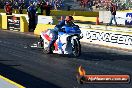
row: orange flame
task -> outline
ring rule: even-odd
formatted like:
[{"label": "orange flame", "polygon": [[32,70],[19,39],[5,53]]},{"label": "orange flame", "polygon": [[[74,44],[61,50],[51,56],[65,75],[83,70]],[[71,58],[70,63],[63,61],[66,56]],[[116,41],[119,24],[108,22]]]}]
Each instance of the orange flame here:
[{"label": "orange flame", "polygon": [[81,65],[78,70],[79,72],[80,77],[81,76],[85,76],[86,72],[82,67]]}]

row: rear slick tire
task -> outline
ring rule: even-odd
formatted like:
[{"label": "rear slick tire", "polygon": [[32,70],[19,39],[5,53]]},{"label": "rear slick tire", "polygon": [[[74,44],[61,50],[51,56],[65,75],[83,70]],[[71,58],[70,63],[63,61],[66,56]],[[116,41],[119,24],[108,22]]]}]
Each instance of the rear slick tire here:
[{"label": "rear slick tire", "polygon": [[48,48],[44,48],[44,45],[45,43],[43,38],[43,52],[44,54],[48,54],[49,53]]},{"label": "rear slick tire", "polygon": [[[45,54],[53,54],[53,50],[54,50],[53,48],[52,51],[49,51],[49,48],[47,46],[46,48],[43,48],[43,52]],[[43,47],[44,47],[45,43],[43,38]]]}]

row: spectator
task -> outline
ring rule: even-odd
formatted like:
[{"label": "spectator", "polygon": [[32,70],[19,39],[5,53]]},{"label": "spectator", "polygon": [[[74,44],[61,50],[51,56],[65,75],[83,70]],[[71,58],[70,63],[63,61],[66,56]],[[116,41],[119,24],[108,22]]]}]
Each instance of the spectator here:
[{"label": "spectator", "polygon": [[6,15],[12,15],[12,8],[9,2],[6,2],[5,9]]},{"label": "spectator", "polygon": [[31,2],[29,7],[27,8],[27,12],[29,19],[29,32],[33,32],[35,30],[36,26],[36,11],[35,7],[34,7],[32,2]]},{"label": "spectator", "polygon": [[4,2],[0,1],[0,8],[4,9],[2,8],[5,6]]},{"label": "spectator", "polygon": [[92,9],[93,3],[93,1],[89,1],[88,4],[89,11],[90,11],[94,10]]},{"label": "spectator", "polygon": [[18,3],[19,2],[16,1],[12,2],[12,7],[15,9],[20,9],[18,7]]},{"label": "spectator", "polygon": [[36,9],[37,15],[41,15],[42,14],[41,11],[42,13],[41,9],[41,5],[39,4],[38,3]]},{"label": "spectator", "polygon": [[42,2],[40,3],[41,11],[41,15],[43,15],[44,6],[46,5],[46,2]]},{"label": "spectator", "polygon": [[69,6],[71,5],[67,6],[67,11],[70,11],[71,10],[71,6]]},{"label": "spectator", "polygon": [[88,0],[80,0],[80,7],[84,9],[85,9],[87,4],[88,4]]},{"label": "spectator", "polygon": [[55,10],[59,10],[57,9],[60,8],[62,9],[64,5],[63,0],[54,0],[52,1],[51,2],[52,7],[53,6]]},{"label": "spectator", "polygon": [[45,7],[46,16],[50,16],[50,12],[52,11],[50,11],[52,7],[49,3],[48,1],[46,6],[45,4],[45,6],[44,9]]},{"label": "spectator", "polygon": [[82,0],[80,2],[80,7],[84,7],[83,6],[84,1]]},{"label": "spectator", "polygon": [[23,5],[22,3],[19,7],[19,13],[22,14],[23,14]]},{"label": "spectator", "polygon": [[83,3],[84,7],[85,8],[89,1],[90,0],[84,0],[84,5]]},{"label": "spectator", "polygon": [[36,9],[36,26],[38,23],[38,15],[42,15],[42,14],[41,11],[42,13],[41,9],[41,5],[39,4],[37,4]]},{"label": "spectator", "polygon": [[57,0],[54,0],[53,3],[54,9],[57,10]]},{"label": "spectator", "polygon": [[110,26],[112,24],[112,20],[114,20],[116,26],[117,26],[116,17],[115,19],[116,12],[117,8],[116,10],[116,4],[115,6],[112,2],[110,8],[111,14],[111,18],[109,24]]}]

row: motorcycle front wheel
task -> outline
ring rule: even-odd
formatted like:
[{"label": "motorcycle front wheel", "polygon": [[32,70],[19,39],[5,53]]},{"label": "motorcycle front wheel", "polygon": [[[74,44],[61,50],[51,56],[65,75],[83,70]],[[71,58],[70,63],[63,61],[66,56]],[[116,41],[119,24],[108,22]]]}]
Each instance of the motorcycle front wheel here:
[{"label": "motorcycle front wheel", "polygon": [[78,39],[74,39],[73,42],[73,54],[75,57],[79,57],[81,54],[81,45],[79,40]]}]

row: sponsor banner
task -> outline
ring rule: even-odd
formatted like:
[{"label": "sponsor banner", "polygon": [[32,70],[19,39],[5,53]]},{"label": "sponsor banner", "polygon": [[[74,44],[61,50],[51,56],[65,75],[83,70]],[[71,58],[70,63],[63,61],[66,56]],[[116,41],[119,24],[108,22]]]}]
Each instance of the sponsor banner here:
[{"label": "sponsor banner", "polygon": [[85,76],[86,80],[85,79],[86,83],[129,83],[130,81],[130,76],[128,75],[85,75],[84,78]]},{"label": "sponsor banner", "polygon": [[[116,18],[117,24],[126,25],[132,25],[132,12],[125,12],[117,11],[116,16]],[[101,11],[100,10],[99,15],[100,22],[107,23],[111,22],[110,21],[111,15],[110,11]],[[114,24],[115,24],[113,20],[112,22]]]},{"label": "sponsor banner", "polygon": [[7,29],[10,30],[14,30],[14,25],[13,16],[7,16]]},{"label": "sponsor banner", "polygon": [[10,30],[15,30],[20,31],[20,17],[11,16],[7,16],[7,29]]},{"label": "sponsor banner", "polygon": [[20,17],[15,17],[14,20],[14,30],[16,30],[20,31]]},{"label": "sponsor banner", "polygon": [[125,49],[129,49],[132,50],[132,35],[127,33],[114,32],[106,31],[96,30],[88,29],[86,30],[82,30],[83,39],[80,41],[84,42],[96,44],[108,46],[113,47],[121,48]]},{"label": "sponsor banner", "polygon": [[[117,12],[115,17],[116,17],[117,24],[120,24],[125,25],[126,17],[126,12]],[[111,22],[115,24],[114,21],[114,20]]]},{"label": "sponsor banner", "polygon": [[125,24],[128,25],[132,25],[132,13],[127,13],[126,16],[127,20],[125,20]]}]

